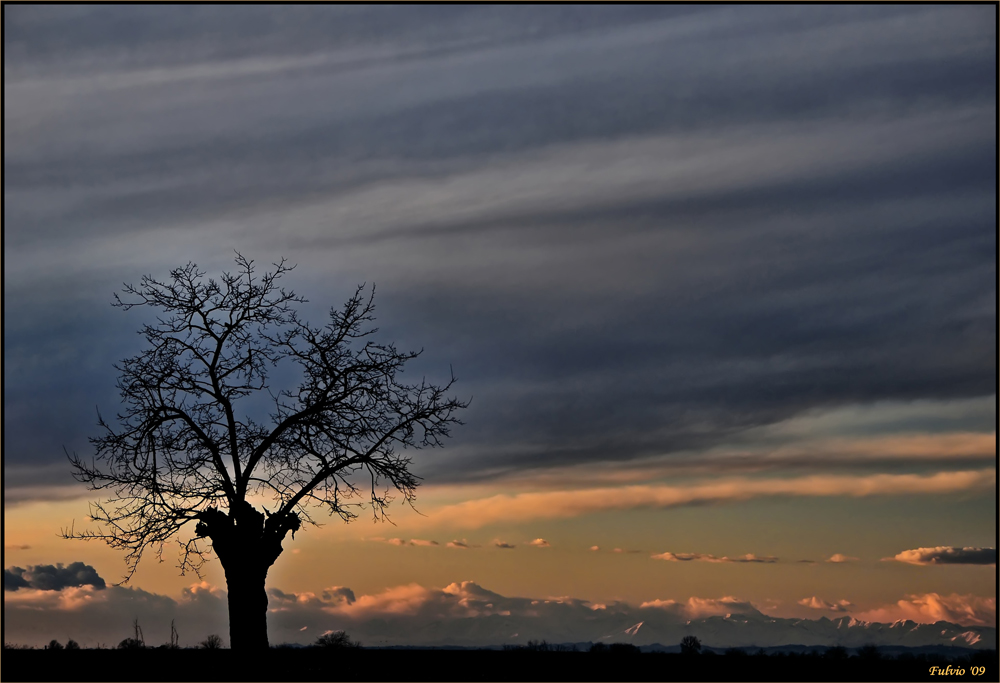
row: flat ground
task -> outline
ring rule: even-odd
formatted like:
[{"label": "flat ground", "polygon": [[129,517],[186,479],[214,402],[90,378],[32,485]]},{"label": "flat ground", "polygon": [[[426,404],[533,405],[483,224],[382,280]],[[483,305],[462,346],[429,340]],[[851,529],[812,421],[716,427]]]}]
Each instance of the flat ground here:
[{"label": "flat ground", "polygon": [[311,649],[273,649],[252,658],[225,650],[152,650],[138,651],[100,650],[60,651],[32,650],[4,650],[2,666],[2,681],[444,681],[906,681],[943,680],[929,671],[931,666],[962,668],[964,675],[947,675],[948,680],[998,681],[997,653],[987,651],[968,660],[949,662],[928,659],[866,660],[855,658],[837,661],[818,656],[686,655],[654,653],[625,653],[411,650],[407,651],[370,649],[327,651]]}]

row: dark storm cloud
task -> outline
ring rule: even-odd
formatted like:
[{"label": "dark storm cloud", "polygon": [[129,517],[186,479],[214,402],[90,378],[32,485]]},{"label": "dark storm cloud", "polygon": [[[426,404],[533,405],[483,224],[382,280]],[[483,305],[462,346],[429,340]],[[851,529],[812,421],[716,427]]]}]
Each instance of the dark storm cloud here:
[{"label": "dark storm cloud", "polygon": [[62,563],[54,565],[35,565],[24,568],[15,566],[4,570],[4,591],[15,591],[21,588],[30,588],[48,591],[58,591],[68,587],[92,586],[100,591],[106,587],[105,580],[99,576],[94,568],[81,562],[74,562],[65,567]]},{"label": "dark storm cloud", "polygon": [[[461,395],[476,397],[447,451],[421,459],[421,472],[437,480],[481,478],[528,467],[636,458],[704,447],[810,409],[880,401],[946,400],[996,394],[995,7],[331,7],[10,7],[5,8],[4,317],[6,463],[21,465],[59,462],[64,444],[83,453],[99,405],[106,415],[116,412],[111,363],[136,351],[138,321],[106,306],[119,283],[185,263],[226,267],[234,246],[265,263],[284,255],[302,264],[292,285],[320,308],[341,301],[352,281],[378,282],[379,325],[402,345],[428,349],[418,369],[433,374],[454,365]],[[43,483],[23,472],[5,488]]]},{"label": "dark storm cloud", "polygon": [[938,546],[931,548],[920,548],[903,551],[892,558],[886,558],[902,562],[919,565],[995,565],[997,561],[997,548],[962,547]]}]

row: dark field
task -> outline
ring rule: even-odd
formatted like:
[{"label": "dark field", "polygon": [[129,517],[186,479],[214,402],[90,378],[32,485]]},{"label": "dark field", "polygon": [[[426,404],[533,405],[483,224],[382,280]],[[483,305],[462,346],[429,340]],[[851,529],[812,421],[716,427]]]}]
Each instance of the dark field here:
[{"label": "dark field", "polygon": [[[686,655],[666,653],[613,653],[470,650],[361,650],[273,649],[256,656],[238,655],[230,651],[182,650],[151,650],[137,651],[103,650],[56,651],[8,649],[3,651],[2,674],[3,681],[898,681],[955,680],[998,681],[997,654],[993,650],[946,662],[936,657],[917,657],[865,659],[857,657],[839,660],[813,655]],[[965,671],[962,675],[930,675],[930,666],[948,666]]]}]

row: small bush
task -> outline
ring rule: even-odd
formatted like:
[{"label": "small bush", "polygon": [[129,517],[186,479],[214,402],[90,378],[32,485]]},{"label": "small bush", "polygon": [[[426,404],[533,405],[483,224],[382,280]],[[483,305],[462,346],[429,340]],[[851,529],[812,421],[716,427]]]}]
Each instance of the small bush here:
[{"label": "small bush", "polygon": [[216,634],[211,634],[204,640],[200,642],[198,648],[209,650],[214,650],[223,649],[224,646],[222,638]]},{"label": "small bush", "polygon": [[63,650],[64,646],[56,640],[52,639],[48,645],[46,645],[44,649],[49,650]]},{"label": "small bush", "polygon": [[336,649],[359,648],[361,644],[352,641],[348,635],[342,630],[325,633],[314,642],[314,647],[325,649]]},{"label": "small bush", "polygon": [[68,650],[81,650],[80,645],[74,640],[71,639],[66,642],[65,649]]},{"label": "small bush", "polygon": [[136,650],[145,649],[144,643],[140,640],[136,638],[126,638],[117,645],[117,649],[122,650]]}]

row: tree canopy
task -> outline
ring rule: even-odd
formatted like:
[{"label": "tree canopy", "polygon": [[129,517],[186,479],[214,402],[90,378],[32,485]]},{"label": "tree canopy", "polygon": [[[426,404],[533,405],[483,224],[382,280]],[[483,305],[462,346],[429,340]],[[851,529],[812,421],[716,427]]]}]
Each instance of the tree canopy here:
[{"label": "tree canopy", "polygon": [[[237,253],[236,270],[211,279],[192,262],[173,270],[164,282],[145,275],[138,286],[126,285],[122,298],[116,294],[112,305],[127,310],[145,306],[159,311],[155,321],[142,325],[145,349],[116,365],[122,407],[114,422],[99,415],[100,436],[90,439],[95,452],[90,459],[69,455],[76,478],[108,496],[92,504],[91,516],[100,529],[63,532],[68,537],[102,540],[125,551],[129,580],[146,550],[162,557],[166,541],[180,542],[180,570],[200,570],[208,549],[202,543],[207,536],[224,564],[228,547],[253,542],[264,548],[265,570],[281,552],[280,539],[311,522],[317,507],[350,522],[366,504],[379,520],[396,494],[412,504],[419,478],[412,473],[407,448],[440,446],[467,403],[446,395],[455,381],[453,374],[445,384],[401,382],[404,366],[421,352],[400,352],[393,344],[374,341],[374,290],[361,285],[341,308],[331,308],[327,324],[314,327],[295,310],[305,299],[279,286],[279,280],[294,268],[281,261],[258,277],[252,261]],[[268,382],[276,367],[297,367],[298,386],[274,390]],[[264,525],[247,537],[255,519]],[[179,533],[192,522],[193,534]]]}]

